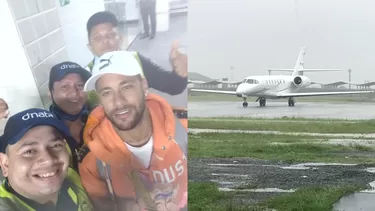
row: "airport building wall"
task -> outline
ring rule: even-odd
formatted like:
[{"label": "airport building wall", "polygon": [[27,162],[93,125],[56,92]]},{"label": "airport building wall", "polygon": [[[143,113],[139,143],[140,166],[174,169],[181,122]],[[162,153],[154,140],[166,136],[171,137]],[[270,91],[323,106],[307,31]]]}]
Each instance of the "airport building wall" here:
[{"label": "airport building wall", "polygon": [[[57,63],[68,60],[73,61],[85,66],[91,61],[92,55],[87,46],[88,41],[86,30],[86,23],[89,17],[95,12],[104,10],[104,4],[103,0],[75,0],[64,6],[60,5],[60,0],[8,0],[6,1],[0,1],[0,16],[5,26],[0,36],[2,44],[2,52],[0,58],[0,63],[5,65],[1,68],[0,87],[0,97],[5,99],[9,104],[11,115],[25,109],[32,107],[46,108],[50,105],[51,101],[48,88],[48,80],[50,68]],[[6,120],[0,121],[0,134],[2,133],[2,129]]]}]

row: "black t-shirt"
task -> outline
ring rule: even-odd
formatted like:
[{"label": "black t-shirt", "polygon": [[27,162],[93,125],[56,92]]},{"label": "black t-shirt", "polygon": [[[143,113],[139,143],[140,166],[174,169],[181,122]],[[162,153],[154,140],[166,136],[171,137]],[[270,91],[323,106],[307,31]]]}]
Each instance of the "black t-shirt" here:
[{"label": "black t-shirt", "polygon": [[149,87],[168,94],[171,95],[177,95],[183,92],[187,86],[188,79],[180,76],[175,72],[166,70],[162,67],[156,64],[146,57],[139,53],[137,53],[141,62],[144,73],[148,83]]},{"label": "black t-shirt", "polygon": [[78,210],[78,207],[74,202],[70,196],[68,192],[68,186],[69,188],[68,182],[69,181],[65,180],[60,191],[58,196],[58,200],[56,206],[52,203],[42,204],[39,203],[29,199],[19,194],[12,188],[9,186],[7,178],[5,184],[5,189],[17,197],[22,201],[37,211],[74,211]]}]

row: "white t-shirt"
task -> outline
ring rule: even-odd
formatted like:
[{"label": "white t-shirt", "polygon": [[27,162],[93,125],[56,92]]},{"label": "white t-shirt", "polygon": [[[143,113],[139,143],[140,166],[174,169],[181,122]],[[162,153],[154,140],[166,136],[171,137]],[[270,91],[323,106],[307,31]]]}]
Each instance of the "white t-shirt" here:
[{"label": "white t-shirt", "polygon": [[150,164],[153,147],[153,137],[151,136],[150,140],[144,145],[140,147],[135,147],[128,145],[130,144],[125,143],[127,147],[133,154],[138,160],[142,164],[147,168],[148,168]]}]

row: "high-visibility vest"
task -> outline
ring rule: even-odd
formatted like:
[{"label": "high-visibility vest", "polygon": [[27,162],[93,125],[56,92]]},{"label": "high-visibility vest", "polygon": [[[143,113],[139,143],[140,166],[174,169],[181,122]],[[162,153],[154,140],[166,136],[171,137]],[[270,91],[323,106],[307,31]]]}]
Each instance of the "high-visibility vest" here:
[{"label": "high-visibility vest", "polygon": [[[67,189],[68,193],[72,200],[77,206],[77,210],[71,210],[74,211],[92,211],[93,207],[81,183],[80,177],[78,175],[73,169],[69,168],[67,174],[66,178],[69,182],[69,186]],[[4,183],[0,187],[0,210],[9,210],[10,207],[12,210],[23,211],[37,211],[30,206],[19,198],[6,190],[5,185],[6,180],[2,182]]]}]

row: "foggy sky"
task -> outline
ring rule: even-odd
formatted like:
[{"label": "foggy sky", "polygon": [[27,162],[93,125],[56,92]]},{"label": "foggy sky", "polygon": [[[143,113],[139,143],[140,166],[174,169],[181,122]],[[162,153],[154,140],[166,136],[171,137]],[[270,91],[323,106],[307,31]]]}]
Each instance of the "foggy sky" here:
[{"label": "foggy sky", "polygon": [[242,80],[245,76],[256,75],[268,75],[267,68],[293,68],[301,46],[306,46],[305,68],[333,68],[343,69],[343,72],[312,73],[304,73],[315,82],[331,82],[341,80],[348,81],[348,69],[352,69],[352,82],[375,81],[375,1],[371,0],[189,0],[188,30],[189,38],[189,71],[203,74],[216,79],[228,76],[231,81],[230,66],[233,66],[233,80]]}]

